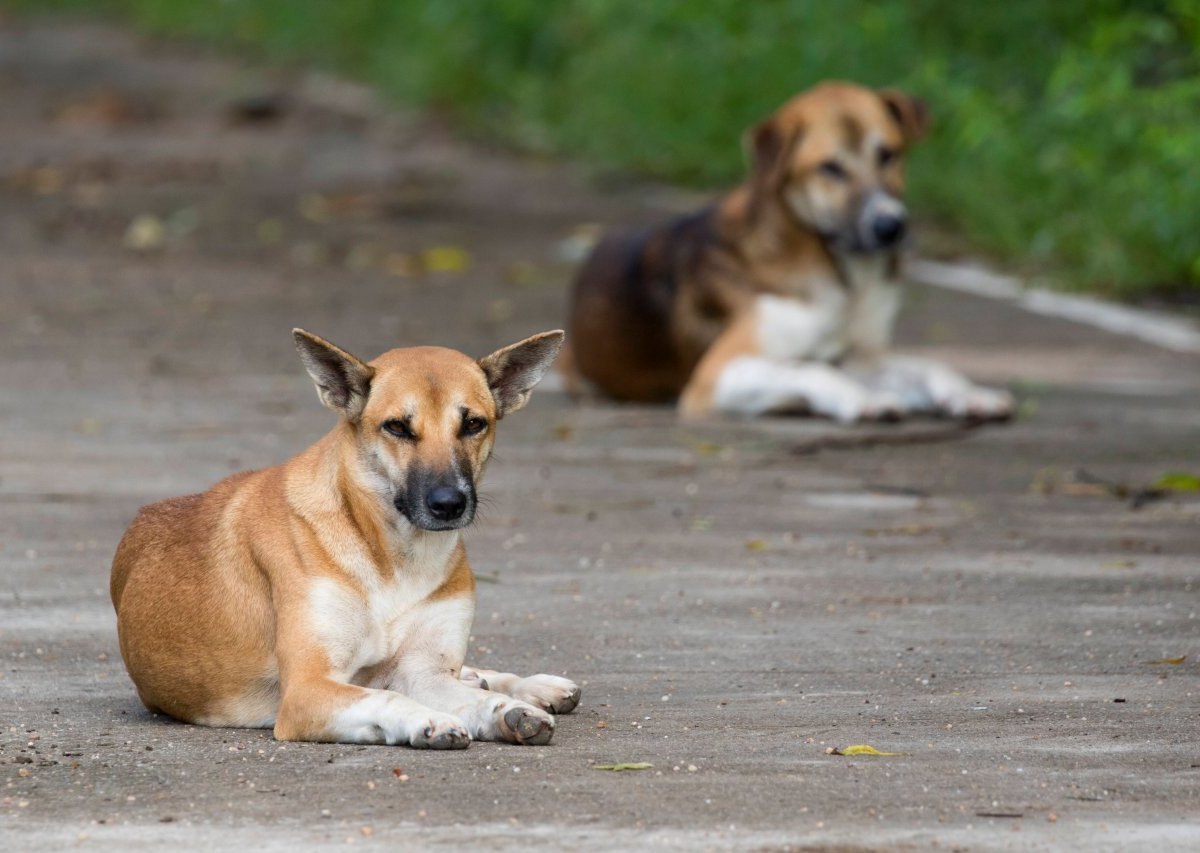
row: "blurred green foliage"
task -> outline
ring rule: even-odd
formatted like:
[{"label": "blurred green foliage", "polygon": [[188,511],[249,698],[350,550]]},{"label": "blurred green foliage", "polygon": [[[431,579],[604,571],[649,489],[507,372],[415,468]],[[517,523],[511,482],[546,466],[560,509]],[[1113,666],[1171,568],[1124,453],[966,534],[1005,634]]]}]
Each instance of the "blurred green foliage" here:
[{"label": "blurred green foliage", "polygon": [[936,128],[911,161],[910,178],[915,208],[940,218],[987,249],[1060,280],[1123,296],[1200,289],[1200,0],[1008,0],[1002,3],[955,0],[424,0],[41,0],[35,6],[109,7],[156,31],[250,45],[277,59],[314,62],[363,78],[400,99],[449,111],[467,129],[529,149],[579,155],[601,166],[704,185],[726,185],[743,172],[739,132],[797,91],[827,76],[905,87],[929,100]]}]

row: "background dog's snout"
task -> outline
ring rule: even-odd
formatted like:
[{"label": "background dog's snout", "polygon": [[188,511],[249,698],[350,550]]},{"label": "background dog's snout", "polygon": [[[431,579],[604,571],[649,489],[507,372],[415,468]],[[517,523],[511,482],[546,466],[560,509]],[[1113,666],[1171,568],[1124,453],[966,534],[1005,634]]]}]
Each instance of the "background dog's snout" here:
[{"label": "background dog's snout", "polygon": [[906,230],[906,221],[904,217],[892,214],[883,214],[875,218],[872,224],[873,235],[880,246],[890,246],[902,238]]},{"label": "background dog's snout", "polygon": [[462,517],[467,505],[467,497],[465,493],[456,487],[448,486],[440,486],[430,491],[426,498],[426,504],[431,514],[440,521],[452,521]]}]

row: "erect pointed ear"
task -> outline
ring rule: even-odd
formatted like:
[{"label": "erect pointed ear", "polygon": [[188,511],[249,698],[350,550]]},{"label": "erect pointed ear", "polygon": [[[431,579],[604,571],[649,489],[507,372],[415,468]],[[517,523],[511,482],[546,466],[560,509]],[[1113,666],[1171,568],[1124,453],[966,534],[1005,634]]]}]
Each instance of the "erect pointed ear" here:
[{"label": "erect pointed ear", "polygon": [[777,183],[784,175],[787,156],[794,146],[799,135],[798,131],[789,133],[784,130],[776,116],[772,115],[747,130],[743,137],[743,145],[750,168],[751,176],[756,184],[767,186]]},{"label": "erect pointed ear", "polygon": [[906,143],[910,143],[924,137],[928,131],[930,122],[928,107],[924,100],[911,96],[900,90],[892,88],[878,89],[878,93],[889,113],[901,128]]},{"label": "erect pointed ear", "polygon": [[328,407],[352,421],[360,417],[365,406],[375,370],[359,359],[318,336],[298,328],[293,330],[293,336],[302,361],[306,369],[316,385],[320,399]]},{"label": "erect pointed ear", "polygon": [[525,406],[533,389],[548,370],[562,345],[565,335],[561,329],[538,334],[501,349],[478,361],[485,374],[497,406],[497,417],[500,418]]}]

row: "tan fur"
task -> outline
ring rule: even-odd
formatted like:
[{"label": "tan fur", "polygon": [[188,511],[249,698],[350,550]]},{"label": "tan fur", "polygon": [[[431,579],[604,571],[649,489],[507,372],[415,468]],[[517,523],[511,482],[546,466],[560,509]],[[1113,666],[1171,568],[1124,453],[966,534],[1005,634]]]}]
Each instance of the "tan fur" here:
[{"label": "tan fur", "polygon": [[[833,368],[856,359],[882,365],[898,303],[899,249],[905,219],[903,154],[927,129],[924,104],[896,90],[874,90],[848,83],[826,82],[799,94],[745,134],[750,169],[746,180],[708,209],[643,232],[606,236],[579,272],[568,317],[572,336],[572,381],[584,378],[608,396],[631,401],[677,401],[682,415],[698,417],[718,408],[750,415],[759,411],[804,409],[848,420],[890,414],[904,406],[884,393],[875,394]],[[921,386],[908,395],[913,407],[941,405]],[[812,363],[826,368],[795,371],[783,368]]]},{"label": "tan fur", "polygon": [[[392,350],[367,365],[321,339],[298,331],[297,343],[324,402],[343,416],[327,436],[282,466],[231,476],[203,494],[171,499],[142,509],[117,547],[111,581],[121,652],[146,708],[189,722],[227,726],[271,726],[280,739],[410,743],[421,746],[465,746],[469,737],[496,737],[521,742],[545,742],[554,723],[541,709],[459,683],[473,606],[474,579],[457,529],[470,521],[475,508],[447,520],[434,519],[434,490],[446,482],[470,484],[469,498],[485,469],[499,418],[522,407],[561,343],[561,332],[537,336],[477,362],[456,351],[432,347]],[[412,429],[413,438],[398,438],[389,430],[399,417]],[[414,509],[417,498],[432,503]]]}]

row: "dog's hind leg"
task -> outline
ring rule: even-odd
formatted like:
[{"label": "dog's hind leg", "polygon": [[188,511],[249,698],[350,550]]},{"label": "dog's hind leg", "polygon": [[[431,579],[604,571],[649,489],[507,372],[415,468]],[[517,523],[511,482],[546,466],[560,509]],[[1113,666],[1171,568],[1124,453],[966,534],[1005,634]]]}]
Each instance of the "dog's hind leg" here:
[{"label": "dog's hind leg", "polygon": [[552,675],[540,674],[524,677],[514,674],[463,666],[460,678],[465,685],[507,695],[533,705],[553,714],[568,714],[576,708],[581,698],[581,688],[568,679]]}]

